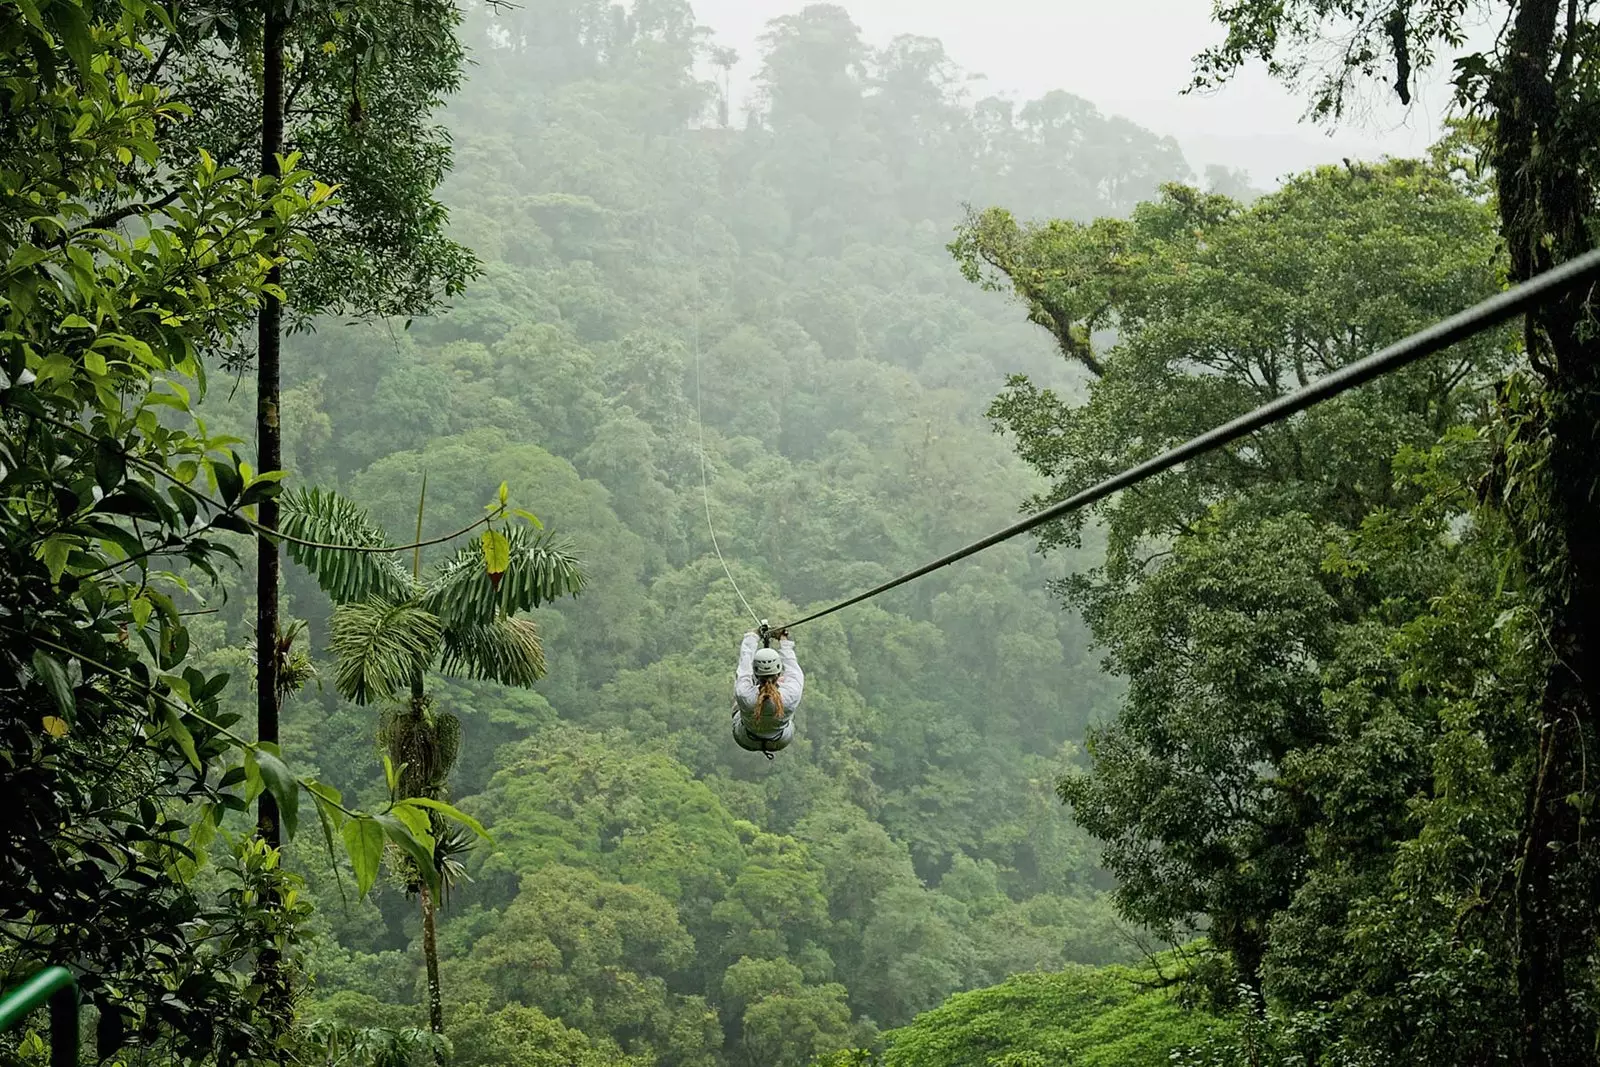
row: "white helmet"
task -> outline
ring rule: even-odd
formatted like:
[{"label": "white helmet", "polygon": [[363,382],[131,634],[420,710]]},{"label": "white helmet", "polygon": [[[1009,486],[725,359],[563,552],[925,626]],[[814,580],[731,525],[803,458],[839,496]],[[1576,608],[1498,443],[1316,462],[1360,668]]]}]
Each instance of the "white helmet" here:
[{"label": "white helmet", "polygon": [[753,672],[757,678],[774,677],[781,674],[783,670],[783,666],[781,658],[775,650],[768,648],[761,648],[755,652],[753,660]]}]

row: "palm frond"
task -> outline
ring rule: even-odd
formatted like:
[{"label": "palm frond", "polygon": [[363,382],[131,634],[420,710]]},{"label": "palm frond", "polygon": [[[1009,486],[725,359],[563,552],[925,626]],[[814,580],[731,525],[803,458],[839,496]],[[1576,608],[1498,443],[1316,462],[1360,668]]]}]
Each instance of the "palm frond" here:
[{"label": "palm frond", "polygon": [[546,661],[536,625],[531,619],[501,616],[486,623],[448,626],[444,632],[441,672],[450,675],[473,678],[524,687],[531,685],[546,674]]},{"label": "palm frond", "polygon": [[510,616],[566,596],[576,596],[588,582],[570,542],[524,527],[514,527],[506,532],[510,545],[510,563],[497,588],[486,571],[481,543],[475,541],[465,546],[435,571],[423,596],[422,605],[445,621],[450,626],[479,624],[493,618],[498,610]]},{"label": "palm frond", "polygon": [[441,620],[414,603],[395,604],[376,599],[362,603],[341,605],[335,609],[330,626],[330,650],[336,658],[335,687],[340,694],[360,705],[387,698],[409,685],[413,676],[427,668],[439,651],[442,633]]},{"label": "palm frond", "polygon": [[[415,597],[415,582],[404,564],[390,553],[344,551],[337,547],[313,547],[286,540],[287,555],[306,568],[337,605],[379,598],[393,604],[408,601]],[[280,531],[292,537],[328,546],[387,547],[392,543],[360,506],[332,491],[313,488],[292,490],[280,497]]]}]

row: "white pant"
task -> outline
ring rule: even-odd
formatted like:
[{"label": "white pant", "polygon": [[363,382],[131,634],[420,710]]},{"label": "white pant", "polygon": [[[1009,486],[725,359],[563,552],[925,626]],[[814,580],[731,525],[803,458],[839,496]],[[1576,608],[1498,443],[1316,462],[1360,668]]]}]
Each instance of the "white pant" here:
[{"label": "white pant", "polygon": [[741,748],[750,751],[775,751],[783,749],[791,743],[794,733],[793,717],[787,718],[776,733],[763,735],[753,734],[749,731],[743,717],[736,706],[732,713],[732,731],[734,739]]}]

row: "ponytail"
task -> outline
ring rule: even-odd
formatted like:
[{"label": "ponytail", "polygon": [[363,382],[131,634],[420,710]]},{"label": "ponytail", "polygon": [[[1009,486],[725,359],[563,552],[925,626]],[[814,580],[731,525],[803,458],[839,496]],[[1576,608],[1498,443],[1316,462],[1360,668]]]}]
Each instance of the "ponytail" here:
[{"label": "ponytail", "polygon": [[779,688],[777,675],[761,679],[758,688],[756,711],[753,718],[757,724],[763,720],[766,708],[770,706],[776,723],[782,723],[785,715],[784,702]]}]

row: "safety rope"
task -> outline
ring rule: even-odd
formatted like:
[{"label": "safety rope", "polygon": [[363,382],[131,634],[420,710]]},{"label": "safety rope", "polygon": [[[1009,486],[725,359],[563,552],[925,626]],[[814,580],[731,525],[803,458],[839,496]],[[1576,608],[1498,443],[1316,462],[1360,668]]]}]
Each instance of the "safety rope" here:
[{"label": "safety rope", "polygon": [[700,329],[701,279],[698,255],[698,215],[691,224],[691,238],[694,278],[694,304],[692,318],[692,344],[695,372],[695,397],[700,469],[704,510],[708,532],[716,555],[735,593],[754,622],[760,627],[764,624],[742,593],[722,553],[714,527],[709,496],[709,480],[706,456],[701,391],[701,352]]},{"label": "safety rope", "polygon": [[1528,310],[1550,298],[1600,277],[1600,249],[1596,249],[1498,294],[1299,389],[1277,399],[958,550],[829,607],[773,629],[780,631],[811,622],[879,595],[1044,524],[1054,521],[1165,471],[1439,351]]}]

